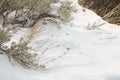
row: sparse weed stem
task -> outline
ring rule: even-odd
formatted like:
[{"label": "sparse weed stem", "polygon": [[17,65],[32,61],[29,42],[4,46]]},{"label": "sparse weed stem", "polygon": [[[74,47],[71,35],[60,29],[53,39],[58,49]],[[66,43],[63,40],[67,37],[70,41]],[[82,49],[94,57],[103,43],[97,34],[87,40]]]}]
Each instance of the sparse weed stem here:
[{"label": "sparse weed stem", "polygon": [[95,22],[92,24],[89,23],[87,27],[85,28],[88,30],[93,30],[101,28],[99,27],[101,26],[105,24],[106,23],[98,24]]}]

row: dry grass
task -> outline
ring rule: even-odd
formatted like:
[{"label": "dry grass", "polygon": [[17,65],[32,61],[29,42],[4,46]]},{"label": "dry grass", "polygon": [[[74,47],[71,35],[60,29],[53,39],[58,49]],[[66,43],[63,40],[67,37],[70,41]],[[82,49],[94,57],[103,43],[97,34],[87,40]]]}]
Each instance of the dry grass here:
[{"label": "dry grass", "polygon": [[65,2],[60,3],[62,4],[59,10],[58,9],[58,13],[60,17],[61,18],[63,23],[66,23],[72,20],[72,16],[71,15],[72,13],[78,11],[76,9],[72,4],[72,2],[67,1]]},{"label": "dry grass", "polygon": [[[33,49],[31,48],[33,47],[28,46],[31,41],[33,40],[35,34],[36,36],[37,32],[39,32],[43,30],[43,28],[39,28],[36,26],[32,28],[29,34],[31,35],[29,35],[23,36],[26,38],[21,38],[21,39],[18,43],[12,42],[10,47],[9,45],[9,47],[4,45],[5,43],[10,41],[10,38],[11,36],[9,32],[10,32],[9,30],[2,28],[4,29],[0,29],[0,52],[1,56],[3,54],[7,55],[7,56],[11,63],[15,65],[22,66],[24,68],[29,69],[33,69],[37,70],[42,69],[46,69],[46,66],[50,63],[64,57],[68,52],[70,49],[65,47],[65,49],[66,49],[64,53],[60,53],[62,54],[55,57],[49,58],[49,60],[41,62],[40,61],[41,58],[45,57],[47,51],[51,49],[60,47],[59,45],[53,46],[55,44],[48,45],[43,51],[38,53]],[[41,48],[44,47],[44,43],[41,47]],[[49,43],[49,39],[47,42],[45,42],[46,45],[48,41]],[[52,46],[54,47],[51,47]]]},{"label": "dry grass", "polygon": [[85,0],[78,0],[79,4],[94,11],[104,19],[110,23],[116,24],[120,25],[120,1],[118,0],[87,0],[89,1]]},{"label": "dry grass", "polygon": [[113,9],[105,15],[104,15],[103,19],[104,19],[109,22],[111,23],[120,25],[120,4],[118,5]]},{"label": "dry grass", "polygon": [[[50,4],[53,3],[55,3],[59,1],[60,0],[41,0],[43,1],[39,0],[0,0],[0,16],[2,16],[4,21],[3,22],[3,26],[5,27],[9,24],[13,24],[11,25],[17,24],[21,24],[21,27],[25,27],[28,26],[32,27],[35,22],[39,20],[39,19],[45,17],[43,18],[48,17],[54,17],[49,15],[49,11],[51,10],[50,8]],[[8,18],[8,15],[13,12],[14,11],[15,11],[15,15],[12,20]],[[27,23],[32,23],[29,25],[27,25]],[[21,20],[18,18],[22,18]]]}]

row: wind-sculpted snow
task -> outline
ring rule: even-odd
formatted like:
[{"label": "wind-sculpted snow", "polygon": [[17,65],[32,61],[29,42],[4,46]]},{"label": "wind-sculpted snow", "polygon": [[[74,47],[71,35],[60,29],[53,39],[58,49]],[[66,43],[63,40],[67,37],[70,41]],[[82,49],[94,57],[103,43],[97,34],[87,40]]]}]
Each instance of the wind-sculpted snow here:
[{"label": "wind-sculpted snow", "polygon": [[[17,66],[13,66],[6,57],[5,55],[0,55],[0,76],[1,74],[0,80],[120,80],[120,48],[119,50],[120,44],[120,30],[119,26],[111,24],[108,23],[104,21],[92,11],[86,9],[86,12],[83,12],[83,8],[76,6],[79,10],[75,13],[71,15],[75,18],[68,24],[61,24],[60,28],[53,24],[48,22],[46,22],[47,24],[45,25],[43,30],[36,34],[33,41],[29,44],[39,53],[42,52],[47,47],[51,48],[50,49],[46,51],[46,52],[41,60],[43,62],[51,58],[53,58],[64,53],[68,48],[69,50],[66,55],[65,55],[59,59],[51,62],[47,64],[47,69],[39,70],[39,71],[23,69],[23,68]],[[89,29],[86,27],[93,27],[93,24],[98,25],[103,24],[101,26]],[[18,36],[18,33],[20,36],[21,32],[18,32],[16,36],[12,37],[12,40],[16,40]],[[27,30],[22,29],[22,32]],[[41,24],[42,26],[42,21]]]}]

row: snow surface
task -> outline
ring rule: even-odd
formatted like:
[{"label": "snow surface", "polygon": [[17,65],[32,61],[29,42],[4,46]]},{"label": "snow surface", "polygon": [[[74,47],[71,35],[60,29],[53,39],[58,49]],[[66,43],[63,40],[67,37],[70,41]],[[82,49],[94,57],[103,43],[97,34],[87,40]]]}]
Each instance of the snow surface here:
[{"label": "snow surface", "polygon": [[[79,5],[75,2],[77,1],[72,0],[78,9],[78,12],[77,12],[71,15],[75,18],[70,22],[71,23],[64,25],[62,23],[60,28],[58,27],[54,24],[47,22],[46,23],[48,24],[44,25],[44,30],[40,31],[35,37],[35,38],[30,44],[36,51],[41,52],[47,47],[49,46],[50,48],[41,60],[43,62],[50,58],[52,58],[59,55],[64,53],[66,51],[66,47],[70,49],[64,57],[51,63],[47,64],[47,69],[37,71],[24,69],[18,66],[13,66],[5,55],[0,55],[0,80],[120,80],[120,51],[119,46],[120,48],[120,26],[110,24],[104,21],[92,11],[86,9],[85,13],[84,11],[83,13],[83,7],[77,6]],[[25,33],[30,30],[24,29],[14,35],[12,38],[13,41],[18,41],[21,35],[21,34],[25,34]],[[90,28],[94,23],[97,25],[104,24],[95,29],[89,30],[88,29],[88,23]],[[59,47],[54,47],[57,46]]]}]

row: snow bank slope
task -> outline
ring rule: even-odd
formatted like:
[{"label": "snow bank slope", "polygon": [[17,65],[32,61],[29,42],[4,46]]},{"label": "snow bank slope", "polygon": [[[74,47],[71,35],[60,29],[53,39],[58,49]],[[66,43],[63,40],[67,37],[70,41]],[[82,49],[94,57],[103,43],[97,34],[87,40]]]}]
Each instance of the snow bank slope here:
[{"label": "snow bank slope", "polygon": [[[72,20],[69,24],[65,25],[60,25],[63,26],[59,29],[56,25],[49,23],[48,24],[44,26],[44,30],[36,35],[35,39],[31,44],[36,51],[41,52],[44,48],[48,46],[50,47],[59,46],[59,47],[52,48],[46,52],[46,54],[42,61],[55,56],[62,54],[66,51],[66,47],[70,49],[66,55],[61,59],[53,63],[53,62],[47,65],[48,69],[46,70],[35,71],[33,70],[27,70],[12,65],[5,56],[0,56],[0,76],[1,74],[0,80],[120,80],[120,51],[119,46],[120,48],[120,41],[119,43],[120,37],[120,29],[119,27],[115,25],[109,24],[104,21],[92,11],[86,10],[86,12],[83,12],[83,8],[76,6],[79,10],[77,13],[73,14],[74,20]],[[90,28],[94,23],[97,25],[106,23],[98,28],[97,28],[90,30],[88,30],[88,23]],[[42,44],[40,43],[45,43],[45,41],[49,41],[41,48]],[[56,63],[60,63],[58,64],[56,66]]]}]

